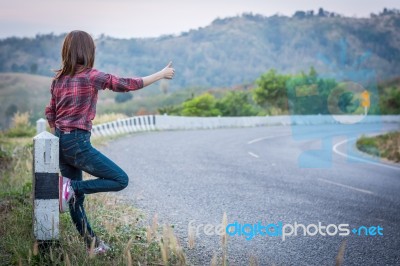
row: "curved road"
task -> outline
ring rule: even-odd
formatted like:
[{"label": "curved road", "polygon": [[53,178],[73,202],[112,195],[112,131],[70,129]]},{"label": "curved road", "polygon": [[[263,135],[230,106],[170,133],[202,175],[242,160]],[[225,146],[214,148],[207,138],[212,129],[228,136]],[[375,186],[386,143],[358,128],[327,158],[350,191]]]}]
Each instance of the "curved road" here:
[{"label": "curved road", "polygon": [[[380,133],[390,130],[399,130],[399,124],[378,125],[363,125],[284,126],[210,130],[153,132],[131,135],[112,142],[101,150],[119,164],[130,176],[130,184],[123,194],[137,206],[147,212],[150,219],[156,212],[161,223],[173,224],[191,265],[209,265],[214,252],[221,257],[221,238],[211,229],[221,223],[223,214],[227,213],[228,223],[246,224],[275,224],[277,229],[280,221],[288,233],[295,223],[306,226],[312,224],[324,226],[332,224],[329,228],[330,235],[303,236],[302,229],[298,224],[298,235],[285,237],[264,235],[256,235],[250,240],[246,240],[246,236],[237,234],[228,238],[228,255],[229,265],[248,265],[250,260],[255,260],[261,265],[333,265],[342,241],[347,240],[343,265],[400,265],[400,166],[366,158],[354,149],[354,138],[364,133]],[[189,222],[197,231],[194,249],[187,249]],[[360,228],[360,234],[349,231],[347,236],[334,235],[340,223],[350,230]],[[368,233],[360,226],[373,227]],[[314,226],[310,225],[309,234],[314,234]],[[323,152],[312,152],[321,148]],[[269,233],[273,234],[274,230],[270,228]]]}]

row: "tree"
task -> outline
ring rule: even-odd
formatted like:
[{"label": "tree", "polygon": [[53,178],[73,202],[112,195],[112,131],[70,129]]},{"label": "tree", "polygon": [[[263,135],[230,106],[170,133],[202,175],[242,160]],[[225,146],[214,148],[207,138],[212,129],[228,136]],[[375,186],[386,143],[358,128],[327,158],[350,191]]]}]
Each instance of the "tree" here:
[{"label": "tree", "polygon": [[135,115],[138,116],[149,115],[150,113],[145,107],[141,107],[136,113]]},{"label": "tree", "polygon": [[14,104],[12,104],[8,106],[5,112],[6,117],[10,117],[14,116],[15,112],[16,114],[18,110],[18,107]]},{"label": "tree", "polygon": [[293,16],[293,17],[300,18],[301,18],[301,19],[306,17],[306,13],[303,11],[296,11],[294,15]]},{"label": "tree", "polygon": [[171,105],[173,106],[169,106],[161,107],[157,109],[158,113],[164,115],[164,114],[171,115],[180,115],[182,111],[182,106],[180,105],[176,105],[178,106]]},{"label": "tree", "polygon": [[262,75],[256,80],[257,88],[253,92],[253,98],[256,103],[262,106],[266,107],[269,105],[274,106],[283,110],[287,110],[287,104],[286,83],[289,78],[288,75],[279,74],[273,69]]},{"label": "tree", "polygon": [[187,101],[182,104],[183,108],[182,111],[182,115],[187,116],[216,116],[221,115],[221,113],[216,107],[216,101],[213,95],[209,94],[210,93],[206,93],[201,95]]},{"label": "tree", "polygon": [[32,65],[31,63],[30,70],[31,75],[32,74],[36,74],[38,70],[38,64],[37,63],[33,63]]},{"label": "tree", "polygon": [[359,101],[354,101],[354,93],[350,91],[345,91],[339,96],[338,103],[338,107],[342,112],[346,114],[350,114],[354,112],[358,107],[359,105]]},{"label": "tree", "polygon": [[[329,114],[328,107],[328,98],[332,91],[338,84],[332,79],[325,79],[319,78],[317,73],[314,68],[310,68],[309,74],[303,72],[288,79],[287,84],[288,106],[289,104],[290,113],[295,115],[316,114]],[[342,98],[342,107],[343,109],[348,102],[348,95]]]},{"label": "tree", "polygon": [[159,86],[160,90],[163,94],[167,94],[169,89],[169,81],[168,81],[164,79],[160,81]]},{"label": "tree", "polygon": [[318,15],[320,17],[325,17],[326,15],[324,10],[322,9],[324,8],[319,8]]},{"label": "tree", "polygon": [[231,91],[216,103],[216,107],[220,110],[222,116],[250,116],[258,114],[253,106],[249,103],[248,94],[247,92],[239,91]]},{"label": "tree", "polygon": [[117,95],[115,97],[115,102],[120,103],[121,103],[131,100],[133,97],[132,93],[126,92],[128,93],[117,93]]},{"label": "tree", "polygon": [[388,85],[380,85],[378,86],[379,92],[379,107],[382,115],[383,114],[399,114],[400,112],[400,85],[390,84]]},{"label": "tree", "polygon": [[13,116],[18,112],[18,107],[14,104],[12,104],[8,106],[5,112],[6,123],[5,123],[7,127],[9,125]]}]

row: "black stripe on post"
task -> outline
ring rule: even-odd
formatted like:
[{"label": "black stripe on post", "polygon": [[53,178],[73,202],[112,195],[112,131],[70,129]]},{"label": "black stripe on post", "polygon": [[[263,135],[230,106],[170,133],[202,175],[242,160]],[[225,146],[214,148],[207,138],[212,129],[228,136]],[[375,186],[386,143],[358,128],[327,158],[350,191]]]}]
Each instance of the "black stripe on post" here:
[{"label": "black stripe on post", "polygon": [[35,173],[35,199],[58,199],[59,197],[58,185],[59,177],[58,173]]}]

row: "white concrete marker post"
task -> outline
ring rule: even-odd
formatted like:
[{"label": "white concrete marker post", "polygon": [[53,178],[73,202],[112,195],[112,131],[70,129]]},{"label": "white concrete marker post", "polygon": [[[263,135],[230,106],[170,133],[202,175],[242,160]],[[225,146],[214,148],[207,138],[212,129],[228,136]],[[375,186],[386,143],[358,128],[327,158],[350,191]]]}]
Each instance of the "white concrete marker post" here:
[{"label": "white concrete marker post", "polygon": [[55,136],[46,131],[44,131],[33,138],[34,145],[33,170],[33,232],[36,240],[41,243],[57,240],[59,239],[59,202],[58,198],[59,194],[58,188],[59,156],[59,139]]},{"label": "white concrete marker post", "polygon": [[36,123],[37,134],[41,134],[39,133],[46,131],[46,125],[47,121],[45,119],[41,118],[37,120]]}]

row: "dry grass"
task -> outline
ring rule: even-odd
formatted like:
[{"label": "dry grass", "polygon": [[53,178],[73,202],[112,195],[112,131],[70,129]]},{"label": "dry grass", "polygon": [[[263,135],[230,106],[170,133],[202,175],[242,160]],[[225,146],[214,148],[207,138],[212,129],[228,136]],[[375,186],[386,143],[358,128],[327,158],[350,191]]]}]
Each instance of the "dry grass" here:
[{"label": "dry grass", "polygon": [[0,73],[0,127],[6,128],[8,125],[7,110],[12,107],[16,108],[20,112],[30,112],[32,117],[36,120],[43,116],[44,108],[49,102],[50,98],[50,92],[51,78],[47,77],[18,73]]},{"label": "dry grass", "polygon": [[25,126],[30,125],[29,118],[30,116],[28,112],[23,112],[25,113],[16,112],[18,113],[15,113],[12,119],[12,127],[21,127]]},{"label": "dry grass", "polygon": [[257,266],[259,265],[258,262],[257,258],[253,255],[250,255],[249,262],[249,266]]},{"label": "dry grass", "polygon": [[336,258],[336,260],[335,265],[337,266],[341,266],[343,264],[345,251],[346,245],[347,243],[345,239],[343,242],[342,242],[337,255]]},{"label": "dry grass", "polygon": [[358,140],[356,144],[358,149],[374,156],[380,157],[396,162],[400,162],[400,132],[391,132],[386,134],[373,137],[367,137],[363,136]]},{"label": "dry grass", "polygon": [[120,113],[106,113],[108,114],[104,114],[96,115],[95,119],[93,121],[93,125],[96,125],[109,122],[116,121],[119,119],[123,119],[128,118],[128,116],[124,114]]},{"label": "dry grass", "polygon": [[[160,230],[156,216],[151,226],[151,235],[146,236],[146,228],[140,226],[146,219],[141,212],[112,193],[101,193],[88,196],[85,205],[91,225],[100,238],[112,246],[112,250],[104,256],[95,256],[87,253],[84,242],[72,223],[69,214],[60,214],[60,240],[57,245],[52,245],[44,252],[33,238],[32,233],[32,139],[7,139],[3,137],[0,142],[10,158],[9,166],[2,174],[0,182],[0,264],[11,265],[142,265],[186,265],[186,258],[171,227],[165,226]],[[91,178],[89,175],[84,178]]]},{"label": "dry grass", "polygon": [[23,113],[17,112],[13,115],[11,126],[5,133],[7,137],[32,137],[36,134],[36,129],[31,125],[29,120],[30,116],[31,115],[27,112]]},{"label": "dry grass", "polygon": [[[225,230],[224,230],[222,235],[221,236],[222,257],[222,264],[223,266],[227,265],[228,260],[227,255],[228,257],[228,241],[227,243],[228,238]],[[222,220],[222,224],[223,228],[226,228],[228,224],[227,216],[226,212],[224,212]]]},{"label": "dry grass", "polygon": [[193,227],[189,226],[188,227],[188,247],[189,249],[193,249],[195,246],[195,231]]}]

